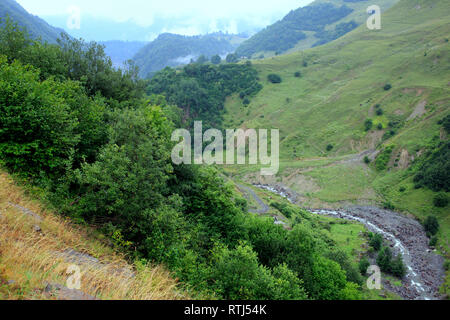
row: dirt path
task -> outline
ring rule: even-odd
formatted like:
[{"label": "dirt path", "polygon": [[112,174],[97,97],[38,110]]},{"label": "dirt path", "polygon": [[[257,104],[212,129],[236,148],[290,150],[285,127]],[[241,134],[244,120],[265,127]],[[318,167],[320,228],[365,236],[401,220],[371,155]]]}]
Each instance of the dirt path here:
[{"label": "dirt path", "polygon": [[258,204],[259,208],[255,211],[250,211],[251,213],[262,214],[266,214],[270,209],[268,205],[250,188],[242,185],[237,184],[239,185],[237,185],[240,190],[245,192],[253,198]]}]

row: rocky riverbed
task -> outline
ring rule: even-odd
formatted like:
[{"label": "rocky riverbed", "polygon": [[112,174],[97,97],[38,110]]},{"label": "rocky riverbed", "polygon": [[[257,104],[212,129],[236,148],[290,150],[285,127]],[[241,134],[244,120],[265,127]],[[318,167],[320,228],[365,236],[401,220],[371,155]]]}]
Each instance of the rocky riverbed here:
[{"label": "rocky riverbed", "polygon": [[[412,300],[416,299],[423,300],[440,299],[439,289],[443,282],[445,277],[445,272],[443,266],[445,259],[433,251],[429,246],[429,241],[421,224],[412,217],[409,217],[399,213],[374,207],[352,206],[354,207],[346,207],[339,210],[309,210],[314,213],[331,216],[354,221],[358,221],[365,225],[370,231],[382,234],[384,238],[390,245],[395,254],[402,254],[404,262],[407,268],[407,275],[402,282],[402,286],[396,286],[391,284],[387,281],[383,281],[386,288],[405,299]],[[291,191],[287,188],[280,186],[256,185],[254,186],[277,194],[285,198],[294,204],[297,203],[295,192]]]}]

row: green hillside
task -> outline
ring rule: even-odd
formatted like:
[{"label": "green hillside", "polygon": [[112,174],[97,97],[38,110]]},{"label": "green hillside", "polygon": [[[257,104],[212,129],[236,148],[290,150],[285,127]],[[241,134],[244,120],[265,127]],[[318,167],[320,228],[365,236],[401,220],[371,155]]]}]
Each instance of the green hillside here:
[{"label": "green hillside", "polygon": [[[238,56],[258,58],[263,57],[270,57],[281,53],[301,50],[328,43],[344,35],[365,22],[367,18],[367,7],[373,4],[365,0],[316,0],[310,5],[293,10],[281,20],[261,31],[240,45],[236,51]],[[388,9],[399,0],[381,0],[376,3],[383,11]]]},{"label": "green hillside", "polygon": [[32,38],[36,39],[39,38],[50,43],[56,43],[57,39],[64,30],[57,28],[52,27],[39,17],[30,14],[19,5],[16,1],[12,0],[0,0],[0,18],[5,18],[7,15],[21,26],[26,28],[30,34]]},{"label": "green hillside", "polygon": [[208,59],[215,55],[225,55],[234,51],[235,49],[244,39],[239,36],[233,35],[228,35],[221,33],[216,33],[199,36],[186,36],[166,33],[161,35],[156,39],[137,52],[133,59],[140,70],[141,77],[145,77],[168,66],[173,67],[188,64],[193,60],[197,60],[201,55]]},{"label": "green hillside", "polygon": [[[279,177],[271,180],[258,177],[255,167],[229,168],[230,173],[249,182],[281,183],[297,192],[304,207],[337,207],[347,204],[376,204],[413,214],[423,220],[430,215],[436,215],[441,225],[439,248],[447,252],[450,233],[450,220],[449,207],[439,208],[433,203],[438,193],[429,185],[422,185],[419,178],[413,179],[420,173],[427,171],[421,167],[434,166],[433,178],[449,181],[448,138],[444,118],[450,114],[450,60],[448,39],[450,32],[450,2],[433,0],[402,1],[382,16],[382,30],[372,32],[363,25],[342,38],[327,45],[292,54],[252,62],[265,86],[252,100],[247,108],[238,95],[231,97],[226,102],[225,128],[280,128],[282,162]],[[283,82],[275,85],[267,80],[268,74],[279,74]],[[448,188],[440,186],[441,197],[449,198]]]}]

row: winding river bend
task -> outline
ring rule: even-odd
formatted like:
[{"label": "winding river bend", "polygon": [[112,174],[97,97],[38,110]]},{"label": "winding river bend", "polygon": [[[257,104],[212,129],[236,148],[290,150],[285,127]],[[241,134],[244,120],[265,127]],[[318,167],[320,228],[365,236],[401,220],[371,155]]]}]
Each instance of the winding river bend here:
[{"label": "winding river bend", "polygon": [[[403,298],[413,300],[423,300],[440,299],[439,289],[444,280],[445,274],[443,266],[444,262],[444,258],[432,251],[428,245],[429,241],[421,224],[415,219],[395,212],[374,207],[369,207],[356,206],[335,210],[329,210],[325,209],[315,210],[309,210],[313,213],[321,215],[331,216],[352,221],[356,221],[365,225],[368,230],[381,234],[390,245],[395,254],[402,254],[405,265],[407,269],[407,274],[402,282],[402,286],[395,286],[386,281],[382,281],[388,290],[394,292]],[[254,186],[277,194],[287,199],[292,203],[297,205],[295,193],[285,188],[279,186],[275,187],[266,185],[254,185]]]}]

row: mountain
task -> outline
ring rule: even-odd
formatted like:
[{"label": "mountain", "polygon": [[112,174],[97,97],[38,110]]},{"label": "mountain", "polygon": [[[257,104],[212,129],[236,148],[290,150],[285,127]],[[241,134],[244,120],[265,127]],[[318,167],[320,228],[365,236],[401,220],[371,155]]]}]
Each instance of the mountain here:
[{"label": "mountain", "polygon": [[56,43],[56,40],[64,30],[62,29],[53,27],[46,22],[42,19],[36,16],[30,14],[15,1],[13,0],[0,0],[0,17],[4,18],[8,15],[16,22],[23,27],[26,27],[32,37],[36,39],[39,38],[50,43]]},{"label": "mountain", "polygon": [[136,54],[133,59],[138,67],[140,68],[141,76],[145,77],[152,73],[162,69],[168,66],[174,67],[186,64],[202,55],[209,58],[215,55],[219,55],[223,56],[234,51],[239,44],[245,39],[245,35],[231,35],[220,33],[216,33],[199,36],[186,36],[166,33],[160,35],[158,38],[147,45]]},{"label": "mountain", "polygon": [[[270,185],[283,185],[299,195],[298,199],[302,206],[313,208],[340,208],[355,204],[381,206],[412,215],[423,223],[431,215],[436,217],[441,227],[438,236],[442,250],[449,252],[450,218],[447,202],[450,197],[448,190],[450,160],[449,147],[450,95],[449,70],[450,62],[450,10],[449,1],[431,0],[403,0],[382,15],[382,30],[370,30],[364,25],[331,43],[303,51],[252,62],[265,86],[246,106],[238,94],[229,98],[225,106],[224,128],[280,128],[280,173],[276,178],[270,179],[259,176],[256,167],[233,168],[234,177],[250,183]],[[267,79],[271,73],[281,77],[281,83],[272,83]]]},{"label": "mountain", "polygon": [[[270,55],[283,53],[289,51],[301,50],[319,45],[325,44],[342,36],[364,23],[367,18],[366,9],[372,4],[366,0],[316,0],[312,4],[292,11],[281,20],[267,27],[240,45],[235,53],[240,57],[252,57],[257,58]],[[383,11],[389,8],[399,0],[381,0],[376,3],[381,7]]]},{"label": "mountain", "polygon": [[115,67],[122,67],[126,61],[130,60],[149,42],[131,41],[121,41],[118,40],[114,41],[102,41],[98,42],[105,47],[105,53],[111,58],[112,62]]}]

